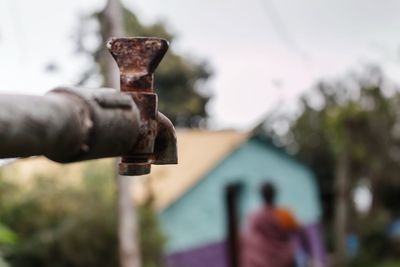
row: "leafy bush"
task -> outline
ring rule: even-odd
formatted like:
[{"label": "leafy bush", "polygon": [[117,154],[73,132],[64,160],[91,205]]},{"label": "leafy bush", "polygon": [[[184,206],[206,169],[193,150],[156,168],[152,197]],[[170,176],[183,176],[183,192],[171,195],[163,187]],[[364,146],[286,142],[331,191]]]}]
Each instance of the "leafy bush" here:
[{"label": "leafy bush", "polygon": [[380,210],[376,210],[368,216],[358,221],[360,247],[359,251],[349,266],[356,267],[377,267],[396,266],[400,266],[400,261],[398,252],[399,250],[399,246],[398,241],[388,235],[387,226],[390,221],[389,213],[381,209]]},{"label": "leafy bush", "polygon": [[[112,164],[100,164],[96,162],[89,162],[84,169],[85,174],[81,185],[67,185],[58,183],[63,177],[37,177],[32,186],[28,189],[10,183],[0,182],[0,221],[18,235],[18,239],[14,245],[9,244],[4,254],[12,267],[104,267],[118,266],[118,255],[114,201],[113,168]],[[138,209],[140,219],[140,225],[146,233],[141,239],[142,255],[142,261],[146,267],[161,267],[163,254],[162,250],[164,239],[159,228],[157,218],[149,205],[144,205]]]}]

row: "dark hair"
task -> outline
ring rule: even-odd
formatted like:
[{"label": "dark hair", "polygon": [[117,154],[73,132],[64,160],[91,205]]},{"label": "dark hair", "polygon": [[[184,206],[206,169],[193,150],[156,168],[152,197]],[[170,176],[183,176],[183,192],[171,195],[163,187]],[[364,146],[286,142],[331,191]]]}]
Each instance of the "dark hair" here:
[{"label": "dark hair", "polygon": [[269,182],[266,182],[262,184],[260,188],[260,192],[263,200],[266,204],[273,205],[275,201],[276,190],[274,185],[273,184]]}]

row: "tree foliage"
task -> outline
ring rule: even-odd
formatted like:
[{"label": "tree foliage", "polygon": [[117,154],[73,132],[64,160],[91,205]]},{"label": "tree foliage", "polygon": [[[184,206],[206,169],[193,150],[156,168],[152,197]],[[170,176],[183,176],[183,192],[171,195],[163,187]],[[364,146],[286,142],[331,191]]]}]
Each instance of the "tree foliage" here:
[{"label": "tree foliage", "polygon": [[[355,181],[360,178],[368,178],[377,187],[384,185],[397,186],[400,182],[397,178],[397,174],[400,169],[400,94],[397,87],[387,79],[379,68],[373,66],[366,68],[362,73],[352,73],[338,80],[320,82],[306,95],[301,100],[302,111],[295,119],[283,116],[270,116],[264,125],[269,133],[282,145],[286,147],[312,168],[317,175],[318,181],[323,193],[332,195],[335,167],[340,152],[347,139],[350,150],[351,174]],[[289,124],[289,129],[283,133],[278,133],[274,128],[274,124],[281,123],[282,119]]]},{"label": "tree foliage", "polygon": [[[335,180],[337,176],[338,166],[343,155],[343,151],[347,151],[347,169],[349,187],[345,188],[346,200],[352,220],[346,222],[347,231],[358,231],[362,240],[368,239],[370,233],[360,225],[373,223],[378,218],[377,214],[387,214],[386,223],[400,215],[398,209],[400,202],[398,198],[400,191],[400,181],[397,176],[400,171],[400,89],[386,77],[378,67],[370,66],[360,73],[352,73],[337,80],[319,82],[308,95],[302,98],[302,111],[295,119],[279,116],[271,116],[264,125],[268,132],[281,144],[285,146],[313,169],[316,174],[321,193],[325,222],[329,225],[333,216],[335,192]],[[373,205],[368,217],[363,217],[355,212],[351,194],[355,187],[361,179],[368,181],[373,195]],[[288,130],[283,132],[276,131],[273,124],[282,123],[282,119],[289,125]],[[384,229],[380,228],[381,237],[385,236]],[[375,244],[371,244],[364,249],[372,248]],[[371,253],[365,253],[365,255],[379,255]]]},{"label": "tree foliage", "polygon": [[[113,180],[113,164],[101,164],[93,162],[86,164],[83,185],[68,185],[57,183],[63,178],[46,176],[36,178],[33,185],[28,189],[21,186],[5,182],[0,179],[0,221],[17,236],[12,244],[8,243],[4,248],[4,254],[11,267],[85,267],[89,266],[104,267],[118,266],[118,248],[116,232],[116,215],[114,209],[114,201]],[[164,237],[159,226],[157,217],[150,206],[147,204],[139,207],[139,226],[147,233],[140,238],[141,255],[144,267],[162,267]]]},{"label": "tree foliage", "polygon": [[[206,109],[206,105],[210,99],[209,92],[206,92],[205,83],[212,73],[208,65],[205,61],[197,61],[182,56],[178,54],[171,48],[155,72],[155,89],[159,97],[159,108],[175,125],[183,127],[195,127],[204,126],[208,115]],[[79,85],[83,85],[89,80],[97,75],[101,76],[105,83],[105,62],[108,58],[107,51],[105,51],[105,43],[110,36],[104,36],[107,31],[103,12],[99,12],[88,18],[83,18],[78,33],[78,52],[88,55],[92,60],[93,64],[83,73],[81,78],[78,82]],[[123,20],[126,33],[126,36],[148,36],[165,38],[173,44],[175,36],[169,32],[162,23],[158,23],[150,25],[145,25],[140,22],[134,13],[124,7],[123,12]],[[85,30],[93,21],[100,25],[105,25],[103,28],[98,26],[94,36],[99,40],[98,45],[94,48],[89,48],[86,44],[88,38],[93,38],[89,30]]]}]

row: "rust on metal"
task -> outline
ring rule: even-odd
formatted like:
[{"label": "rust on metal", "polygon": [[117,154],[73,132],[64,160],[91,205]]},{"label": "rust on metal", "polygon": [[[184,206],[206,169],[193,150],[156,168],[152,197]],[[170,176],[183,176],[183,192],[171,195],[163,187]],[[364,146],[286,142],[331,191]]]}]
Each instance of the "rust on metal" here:
[{"label": "rust on metal", "polygon": [[121,91],[153,92],[153,73],[168,49],[168,43],[165,39],[142,37],[137,37],[133,38],[112,38],[108,41],[107,46],[111,54],[116,61],[120,71]]},{"label": "rust on metal", "polygon": [[175,132],[170,130],[174,128],[171,122],[166,116],[159,112],[158,115],[158,130],[155,142],[155,155],[154,164],[177,164],[177,151],[176,147],[177,145],[176,140],[177,140]]},{"label": "rust on metal", "polygon": [[176,143],[175,131],[172,124],[165,116],[158,112],[158,100],[153,88],[153,78],[155,70],[165,54],[168,48],[168,43],[165,39],[144,37],[136,37],[132,38],[112,38],[107,42],[107,47],[118,65],[120,72],[121,91],[129,94],[136,104],[140,113],[140,121],[139,138],[128,154],[123,156],[119,165],[119,172],[123,175],[139,175],[149,173],[151,164],[176,164],[177,160]]},{"label": "rust on metal", "polygon": [[153,73],[168,49],[168,42],[159,38],[140,38],[111,38],[107,45],[118,65],[120,70],[121,92],[108,88],[82,90],[82,88],[56,88],[44,96],[0,95],[0,158],[33,156],[34,155],[44,155],[53,160],[64,163],[107,157],[122,156],[119,169],[121,175],[142,175],[150,172],[151,164],[177,164],[177,153],[175,129],[170,121],[158,111],[158,101],[157,96],[153,91]]},{"label": "rust on metal", "polygon": [[120,156],[128,153],[137,141],[139,136],[140,123],[140,113],[134,101],[129,95],[107,88],[88,89],[59,87],[52,90],[43,96],[15,95],[0,94],[0,158],[21,157],[43,155],[57,162],[66,163],[99,158]]}]

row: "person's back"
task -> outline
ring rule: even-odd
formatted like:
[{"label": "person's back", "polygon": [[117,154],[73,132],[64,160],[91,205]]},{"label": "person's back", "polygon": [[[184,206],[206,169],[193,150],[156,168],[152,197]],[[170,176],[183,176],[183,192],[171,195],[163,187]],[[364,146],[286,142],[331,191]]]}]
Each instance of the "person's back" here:
[{"label": "person's back", "polygon": [[242,235],[241,266],[244,267],[290,267],[294,266],[294,245],[292,239],[292,235],[298,228],[295,220],[288,210],[274,207],[275,188],[270,184],[266,183],[261,187],[261,193],[264,200],[264,205],[252,214],[248,219],[245,224]]}]

